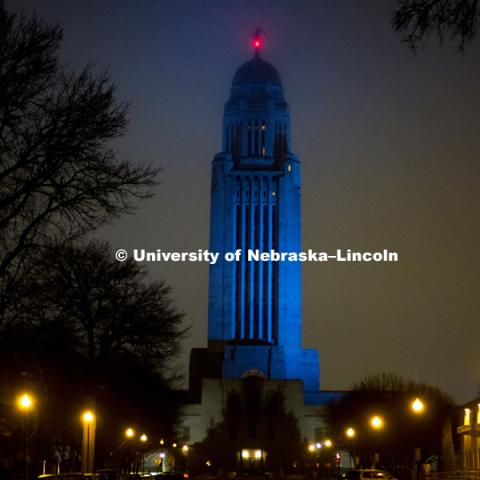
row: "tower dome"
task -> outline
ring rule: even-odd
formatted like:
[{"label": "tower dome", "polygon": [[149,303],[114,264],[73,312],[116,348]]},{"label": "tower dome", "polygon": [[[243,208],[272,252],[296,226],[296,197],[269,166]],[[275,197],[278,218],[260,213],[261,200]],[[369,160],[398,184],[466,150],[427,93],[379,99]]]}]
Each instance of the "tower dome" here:
[{"label": "tower dome", "polygon": [[280,76],[276,69],[269,63],[260,58],[260,57],[257,53],[251,60],[243,64],[237,71],[234,76],[232,84],[232,88],[252,84],[266,84],[275,85],[280,87],[282,86]]},{"label": "tower dome", "polygon": [[282,84],[280,76],[277,70],[269,63],[261,58],[258,51],[257,51],[252,59],[240,66],[233,77],[230,100],[236,100],[242,98],[250,99],[255,98],[257,102],[259,98],[270,99],[280,102],[284,102]]}]

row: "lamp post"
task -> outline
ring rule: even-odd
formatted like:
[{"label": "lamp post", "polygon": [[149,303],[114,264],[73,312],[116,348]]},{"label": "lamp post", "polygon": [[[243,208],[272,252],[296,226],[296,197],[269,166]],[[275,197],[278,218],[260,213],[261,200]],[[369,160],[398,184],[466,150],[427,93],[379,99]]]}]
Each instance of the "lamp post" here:
[{"label": "lamp post", "polygon": [[[145,449],[142,449],[141,455],[142,469],[142,473],[145,474]],[[139,438],[139,439],[142,444],[146,444],[147,440],[148,442],[148,437],[144,432]]]},{"label": "lamp post", "polygon": [[35,401],[34,397],[30,393],[24,392],[17,397],[17,407],[23,415],[22,421],[23,425],[24,435],[24,451],[25,473],[25,480],[28,480],[29,472],[29,439],[27,426],[30,414],[34,407]]},{"label": "lamp post", "polygon": [[[421,456],[421,448],[417,446],[414,450],[414,468],[412,476],[414,480],[418,479],[420,474]],[[415,415],[419,416],[423,414],[426,408],[424,403],[421,399],[417,397],[410,404],[410,408]]]},{"label": "lamp post", "polygon": [[350,456],[352,461],[353,459],[353,467],[356,468],[357,464],[357,459],[355,451],[354,438],[355,440],[356,433],[355,429],[353,427],[349,427],[345,430],[345,434],[350,445]]},{"label": "lamp post", "polygon": [[82,438],[82,473],[94,473],[94,461],[95,441],[96,419],[95,415],[92,411],[88,410],[82,414],[83,433]]},{"label": "lamp post", "polygon": [[[122,441],[115,451],[113,455],[112,466],[119,472],[124,472],[122,452],[123,447],[134,438],[135,434],[135,430],[131,427],[125,428],[124,435],[125,439]],[[130,459],[130,465],[132,460]]]},{"label": "lamp post", "polygon": [[[369,422],[372,429],[376,431],[381,431],[384,427],[384,422],[383,417],[382,417],[378,415],[375,415],[371,417]],[[374,469],[380,461],[380,456],[379,452],[375,451],[374,453],[373,464]]]}]

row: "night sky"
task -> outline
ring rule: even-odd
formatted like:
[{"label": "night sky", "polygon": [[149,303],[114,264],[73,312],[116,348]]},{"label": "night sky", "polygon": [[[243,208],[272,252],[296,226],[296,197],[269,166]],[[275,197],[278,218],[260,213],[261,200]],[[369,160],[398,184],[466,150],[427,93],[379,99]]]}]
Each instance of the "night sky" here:
[{"label": "night sky", "polygon": [[[207,0],[199,1],[124,1],[6,0],[6,8],[38,13],[48,21],[59,22],[65,29],[61,60],[77,70],[90,61],[100,70],[108,67],[119,98],[131,102],[129,132],[117,145],[122,157],[164,166],[155,198],[140,204],[135,216],[125,217],[96,234],[118,248],[140,248],[179,251],[209,248],[210,163],[220,148],[223,109],[235,70],[251,57],[250,34],[258,25],[267,32],[263,57],[279,70],[291,109],[293,149],[303,163],[303,247],[315,249],[394,250],[401,256],[398,264],[311,263],[303,266],[303,345],[320,351],[321,389],[345,389],[365,375],[388,370],[442,387],[462,403],[476,396],[480,382],[480,265],[478,251],[480,243],[480,39],[462,55],[447,43],[440,47],[434,38],[416,56],[402,44],[390,25],[389,1],[273,1]],[[175,301],[192,327],[179,367],[186,376],[189,348],[207,346],[207,264],[149,264],[152,279],[163,278],[173,287]]]}]

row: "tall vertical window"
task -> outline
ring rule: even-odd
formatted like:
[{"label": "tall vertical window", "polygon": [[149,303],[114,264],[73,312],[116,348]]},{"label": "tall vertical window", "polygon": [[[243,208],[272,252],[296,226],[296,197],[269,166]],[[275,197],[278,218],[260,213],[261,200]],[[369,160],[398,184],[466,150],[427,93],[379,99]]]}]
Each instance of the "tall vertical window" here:
[{"label": "tall vertical window", "polygon": [[[253,304],[254,312],[254,338],[260,338],[259,311],[259,282],[260,266],[260,262],[253,264],[254,268],[254,300]],[[259,220],[260,208],[258,204],[253,207],[254,209],[254,245],[252,245],[252,249],[259,249],[260,238],[260,229]]]},{"label": "tall vertical window", "polygon": [[262,122],[261,129],[261,153],[264,158],[266,155],[266,127],[265,122]]},{"label": "tall vertical window", "polygon": [[[262,290],[263,297],[262,306],[262,328],[264,337],[269,341],[268,334],[268,328],[269,318],[268,303],[269,299],[268,290],[268,275],[270,264],[266,262],[262,264]],[[267,252],[269,248],[268,238],[269,232],[269,217],[268,206],[264,204],[263,209],[263,240],[262,251]]]},{"label": "tall vertical window", "polygon": [[465,408],[464,411],[464,425],[468,426],[469,424],[470,426],[470,416],[471,412],[469,408]]},{"label": "tall vertical window", "polygon": [[[278,262],[273,262],[272,269],[273,267],[272,280],[272,303],[271,301],[272,309],[272,336],[275,343],[278,339],[278,310],[277,306],[278,302]],[[277,209],[276,205],[272,205],[272,250],[278,250],[278,228]]]},{"label": "tall vertical window", "polygon": [[[241,262],[235,262],[235,337],[240,340],[241,337]],[[236,249],[242,249],[242,226],[241,205],[236,205]]]},{"label": "tall vertical window", "polygon": [[252,154],[252,133],[253,135],[252,128],[252,122],[248,122],[248,156],[250,157]]},{"label": "tall vertical window", "polygon": [[[245,333],[244,338],[251,338],[250,320],[251,301],[250,296],[251,292],[250,287],[251,261],[245,261],[244,293],[244,319]],[[245,253],[250,248],[251,232],[251,209],[250,205],[246,205],[245,208]]]}]

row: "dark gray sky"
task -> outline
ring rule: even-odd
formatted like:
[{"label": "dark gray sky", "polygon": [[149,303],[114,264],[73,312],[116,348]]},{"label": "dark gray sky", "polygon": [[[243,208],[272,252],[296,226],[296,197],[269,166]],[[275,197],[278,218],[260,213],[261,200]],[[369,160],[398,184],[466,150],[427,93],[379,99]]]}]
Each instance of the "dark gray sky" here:
[{"label": "dark gray sky", "polygon": [[[109,69],[120,99],[132,101],[130,132],[117,144],[123,156],[164,166],[156,198],[140,205],[137,215],[124,218],[98,233],[116,247],[179,250],[208,248],[210,163],[220,146],[223,107],[235,69],[251,57],[250,34],[259,24],[267,33],[263,57],[275,65],[281,75],[292,116],[293,150],[303,162],[303,247],[318,250],[345,248],[360,250],[388,248],[400,252],[399,264],[305,264],[303,272],[303,346],[319,349],[322,389],[345,389],[365,375],[388,370],[411,378],[417,370],[419,379],[442,387],[463,402],[476,395],[480,379],[479,257],[480,233],[480,40],[461,55],[447,44],[440,48],[434,40],[414,57],[391,29],[388,1],[208,0],[136,0],[124,1],[6,0],[7,7],[37,13],[64,26],[63,60],[77,69],[89,61]],[[193,326],[180,365],[185,372],[189,348],[206,346],[208,266],[197,264],[150,265],[151,278],[163,278],[174,287],[174,298]]]}]

